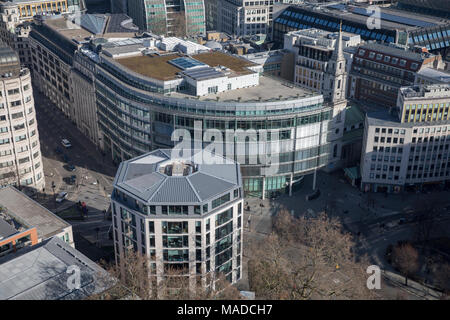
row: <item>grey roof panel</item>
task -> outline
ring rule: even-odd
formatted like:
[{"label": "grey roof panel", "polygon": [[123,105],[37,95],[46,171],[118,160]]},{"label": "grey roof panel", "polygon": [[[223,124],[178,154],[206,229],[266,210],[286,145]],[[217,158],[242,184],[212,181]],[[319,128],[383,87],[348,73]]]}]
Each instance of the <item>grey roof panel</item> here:
[{"label": "grey roof panel", "polygon": [[[201,202],[212,196],[226,192],[231,188],[241,186],[241,179],[239,165],[233,161],[220,156],[214,155],[207,151],[198,151],[193,154],[180,157],[176,154],[172,155],[171,149],[160,149],[121,163],[114,181],[114,186],[146,202],[163,203],[196,203]],[[185,161],[195,164],[195,172],[185,176],[171,175],[167,175],[161,170],[160,165],[165,166],[164,162],[171,159],[175,161]],[[207,152],[212,164],[197,164],[195,155],[199,152]],[[201,155],[201,159],[207,155]],[[199,173],[203,174],[196,177]]]},{"label": "grey roof panel", "polygon": [[236,165],[232,164],[218,164],[214,165],[199,165],[199,171],[203,172],[234,184],[239,184],[239,179],[237,170]]},{"label": "grey roof panel", "polygon": [[17,230],[7,222],[5,221],[0,217],[0,239],[9,237],[17,232]]},{"label": "grey roof panel", "polygon": [[168,202],[173,203],[182,203],[195,202],[202,201],[198,197],[185,177],[171,177],[170,179],[166,179],[163,184],[150,200],[157,203],[161,202],[164,203]]},{"label": "grey roof panel", "polygon": [[210,175],[198,172],[187,178],[192,184],[195,190],[202,200],[208,199],[217,195],[217,196],[234,187],[236,185]]},{"label": "grey roof panel", "polygon": [[165,178],[164,176],[155,172],[151,172],[153,173],[143,175],[127,181],[124,183],[138,191],[143,193],[149,190],[150,189],[157,187],[161,183],[162,183]]}]

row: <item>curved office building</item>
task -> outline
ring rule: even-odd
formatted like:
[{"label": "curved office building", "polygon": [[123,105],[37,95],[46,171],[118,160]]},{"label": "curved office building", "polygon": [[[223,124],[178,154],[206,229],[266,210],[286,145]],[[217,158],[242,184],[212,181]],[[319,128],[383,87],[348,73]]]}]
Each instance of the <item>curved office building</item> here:
[{"label": "curved office building", "polygon": [[[323,104],[323,97],[300,88],[260,75],[262,67],[247,60],[220,52],[196,51],[189,55],[161,50],[166,46],[151,42],[158,49],[141,51],[138,46],[123,46],[110,44],[97,55],[92,51],[84,50],[85,56],[96,62],[96,95],[99,126],[102,148],[110,154],[117,163],[159,148],[170,148],[174,146],[171,136],[175,129],[186,129],[198,144],[200,140],[217,142],[220,136],[209,140],[205,138],[210,132],[221,135],[224,141],[224,155],[241,163],[244,189],[248,195],[260,196],[271,196],[274,191],[286,192],[303,176],[327,164],[329,152],[327,141],[328,124],[332,115],[331,108]],[[227,133],[243,132],[245,136],[227,139]],[[261,156],[266,152],[270,154],[270,161]],[[196,129],[203,130],[199,136]],[[211,142],[202,142],[204,147]]]}]

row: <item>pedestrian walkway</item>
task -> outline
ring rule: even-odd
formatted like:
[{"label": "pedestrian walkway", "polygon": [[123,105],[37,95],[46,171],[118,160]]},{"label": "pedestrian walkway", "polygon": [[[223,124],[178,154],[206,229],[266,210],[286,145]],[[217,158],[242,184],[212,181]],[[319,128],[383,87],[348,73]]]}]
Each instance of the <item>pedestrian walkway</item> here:
[{"label": "pedestrian walkway", "polygon": [[443,294],[435,290],[408,278],[408,286],[405,285],[405,280],[404,276],[395,273],[387,270],[383,270],[382,274],[387,281],[391,284],[404,290],[410,293],[419,298],[427,300],[439,300]]}]

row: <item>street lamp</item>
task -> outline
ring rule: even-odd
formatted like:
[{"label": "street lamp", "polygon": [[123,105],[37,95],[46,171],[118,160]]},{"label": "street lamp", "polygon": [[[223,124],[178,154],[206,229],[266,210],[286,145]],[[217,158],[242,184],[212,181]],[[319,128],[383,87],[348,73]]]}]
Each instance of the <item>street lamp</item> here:
[{"label": "street lamp", "polygon": [[[56,200],[55,197],[55,190],[56,186],[54,181],[52,181],[52,183],[51,187],[53,191],[53,195],[55,201]],[[56,207],[56,201],[55,203],[55,209]]]}]

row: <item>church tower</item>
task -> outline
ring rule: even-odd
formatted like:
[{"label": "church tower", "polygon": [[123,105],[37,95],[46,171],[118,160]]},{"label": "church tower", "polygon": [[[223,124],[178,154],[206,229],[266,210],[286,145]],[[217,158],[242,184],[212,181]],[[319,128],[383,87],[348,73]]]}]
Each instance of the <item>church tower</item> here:
[{"label": "church tower", "polygon": [[329,171],[333,171],[341,167],[342,141],[345,124],[345,111],[347,106],[346,93],[347,77],[346,66],[346,62],[343,51],[342,30],[342,20],[337,41],[333,52],[331,58],[328,63],[324,77],[323,95],[325,103],[327,103],[333,108],[333,120],[331,123],[331,129],[328,140],[329,140],[331,147],[329,164],[326,170]]},{"label": "church tower", "polygon": [[338,39],[331,57],[330,61],[328,62],[326,71],[324,75],[324,99],[330,102],[335,103],[345,100],[345,92],[347,75],[346,70],[346,62],[343,51],[342,31],[340,27]]}]

